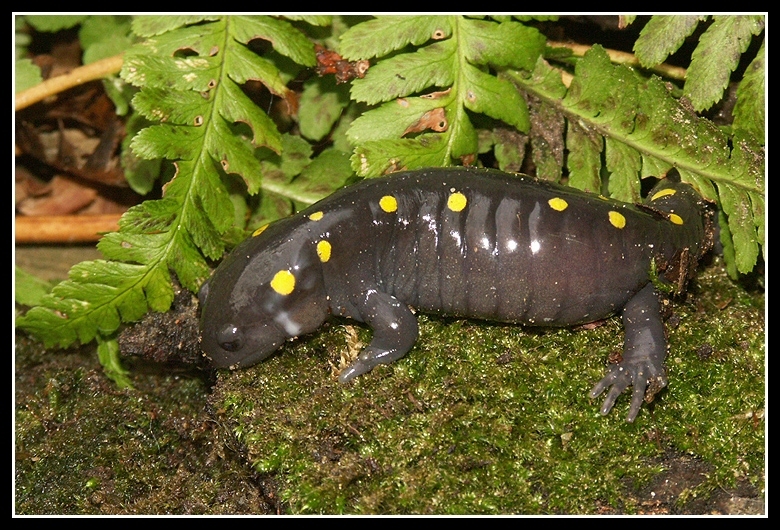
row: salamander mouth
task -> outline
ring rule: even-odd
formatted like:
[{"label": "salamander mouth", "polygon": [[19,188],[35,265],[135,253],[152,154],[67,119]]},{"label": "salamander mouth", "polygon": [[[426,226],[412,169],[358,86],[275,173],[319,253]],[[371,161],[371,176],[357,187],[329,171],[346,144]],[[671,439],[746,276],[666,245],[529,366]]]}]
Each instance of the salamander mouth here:
[{"label": "salamander mouth", "polygon": [[232,359],[226,359],[226,363],[220,366],[215,363],[215,366],[222,368],[227,368],[231,370],[234,370],[248,367],[256,364],[263,360],[272,354],[273,352],[256,351],[251,353],[236,360],[234,356]]},{"label": "salamander mouth", "polygon": [[203,348],[206,357],[210,359],[214,368],[227,369],[233,370],[248,367],[258,363],[271,355],[285,340],[277,340],[265,344],[259,348],[253,348],[249,345],[243,344],[239,351],[232,351],[223,347],[219,344],[215,342],[212,344],[213,348]]}]

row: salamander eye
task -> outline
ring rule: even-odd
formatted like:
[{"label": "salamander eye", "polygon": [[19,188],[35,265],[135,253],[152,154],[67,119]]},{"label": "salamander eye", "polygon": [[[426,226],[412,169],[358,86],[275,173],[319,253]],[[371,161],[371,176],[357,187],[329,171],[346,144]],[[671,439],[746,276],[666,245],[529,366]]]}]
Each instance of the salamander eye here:
[{"label": "salamander eye", "polygon": [[217,340],[220,346],[226,351],[233,352],[240,350],[243,346],[244,341],[243,334],[239,328],[232,324],[226,324],[217,334]]}]

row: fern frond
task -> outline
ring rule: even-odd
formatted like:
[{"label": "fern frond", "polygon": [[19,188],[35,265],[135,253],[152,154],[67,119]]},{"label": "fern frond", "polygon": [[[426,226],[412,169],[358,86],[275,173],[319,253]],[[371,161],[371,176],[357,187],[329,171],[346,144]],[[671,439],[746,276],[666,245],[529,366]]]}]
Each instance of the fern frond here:
[{"label": "fern frond", "polygon": [[570,88],[566,88],[557,72],[541,58],[532,75],[513,73],[512,78],[521,90],[534,96],[559,112],[568,123],[567,135],[569,185],[596,192],[600,190],[601,154],[605,149],[606,169],[611,172],[609,184],[612,195],[622,200],[635,201],[639,199],[639,182],[642,177],[664,174],[675,166],[684,179],[694,185],[704,197],[720,203],[727,217],[736,257],[736,269],[743,273],[751,270],[755,264],[763,236],[764,150],[759,141],[745,132],[731,138],[708,120],[699,116],[688,106],[674,98],[663,82],[658,77],[644,78],[625,66],[612,64],[603,48],[595,46],[578,62]]},{"label": "fern frond", "polygon": [[[720,100],[732,74],[737,67],[741,56],[747,49],[753,37],[761,33],[765,25],[765,17],[761,15],[717,15],[712,17],[711,23],[701,35],[692,56],[690,66],[687,71],[684,94],[692,103],[694,109],[698,111],[707,109]],[[704,16],[693,16],[666,15],[652,17],[642,30],[634,48],[637,56],[643,66],[650,67],[661,63],[671,54],[677,51],[686,39],[703,22],[710,17]]]},{"label": "fern frond", "polygon": [[239,85],[252,78],[263,83],[272,93],[282,95],[287,91],[279,71],[270,60],[256,55],[247,45],[256,38],[269,40],[276,51],[302,65],[314,65],[315,57],[312,43],[288,22],[265,16],[188,16],[136,18],[132,25],[137,34],[149,38],[127,51],[121,77],[141,89],[132,102],[139,114],[159,124],[145,128],[130,143],[137,156],[148,159],[165,158],[176,162],[176,175],[165,185],[163,198],[133,207],[120,219],[120,231],[105,235],[97,246],[107,259],[81,263],[71,269],[68,280],[57,285],[43,300],[16,323],[47,344],[65,347],[77,341],[83,343],[113,336],[122,322],[138,321],[148,310],[167,311],[174,297],[169,270],[173,270],[184,287],[195,292],[210,270],[205,258],[218,259],[225,249],[221,236],[233,225],[233,205],[221,176],[230,173],[240,175],[251,194],[261,189],[261,158],[255,155],[259,146],[279,154],[283,139],[271,120],[244,93]]},{"label": "fern frond", "polygon": [[[514,21],[496,22],[458,16],[392,16],[357,24],[342,36],[340,51],[345,58],[352,60],[378,58],[378,62],[368,70],[366,77],[352,82],[352,99],[372,105],[382,103],[378,108],[369,111],[353,123],[347,135],[355,148],[352,160],[355,171],[364,176],[376,176],[392,168],[409,168],[452,165],[453,161],[475,156],[478,149],[478,136],[466,110],[502,121],[520,131],[527,131],[530,125],[526,105],[509,81],[490,73],[490,69],[516,68],[531,69],[544,48],[544,37],[536,30]],[[387,56],[408,46],[418,46],[414,51]],[[441,109],[436,116],[444,117],[428,124],[433,109]]]}]

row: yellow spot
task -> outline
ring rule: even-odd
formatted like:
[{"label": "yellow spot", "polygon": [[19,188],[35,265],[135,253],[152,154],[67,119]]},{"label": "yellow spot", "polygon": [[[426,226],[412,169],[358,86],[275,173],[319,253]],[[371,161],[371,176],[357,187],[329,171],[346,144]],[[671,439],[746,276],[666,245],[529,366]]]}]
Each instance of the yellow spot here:
[{"label": "yellow spot", "polygon": [[309,219],[313,221],[318,221],[322,219],[324,215],[322,211],[318,211],[309,215]]},{"label": "yellow spot", "polygon": [[385,195],[380,199],[379,204],[381,209],[386,212],[389,213],[395,212],[397,209],[397,201],[394,196],[389,195]]},{"label": "yellow spot", "polygon": [[683,220],[679,215],[672,213],[673,214],[669,214],[669,220],[673,223],[678,225],[682,225],[683,224]]},{"label": "yellow spot", "polygon": [[459,212],[463,210],[466,206],[467,202],[465,195],[460,192],[455,192],[450,195],[448,199],[447,205],[449,209],[455,212]]},{"label": "yellow spot", "polygon": [[273,290],[282,295],[289,295],[294,290],[295,284],[295,278],[292,273],[286,270],[281,270],[275,274],[270,283]]},{"label": "yellow spot", "polygon": [[608,214],[610,223],[617,228],[621,229],[625,227],[626,223],[626,220],[624,216],[618,212],[614,211],[610,211]]},{"label": "yellow spot", "polygon": [[675,194],[677,190],[669,188],[667,188],[657,192],[651,197],[651,201],[654,201],[665,196],[670,196]]},{"label": "yellow spot", "polygon": [[252,233],[252,237],[254,237],[258,236],[266,230],[269,225],[268,223],[263,225],[258,228]]},{"label": "yellow spot", "polygon": [[557,211],[564,211],[568,207],[568,203],[563,199],[556,197],[549,200],[548,203],[551,208]]},{"label": "yellow spot", "polygon": [[331,252],[332,246],[328,241],[323,240],[318,242],[316,248],[320,261],[324,263],[329,261],[331,256]]}]

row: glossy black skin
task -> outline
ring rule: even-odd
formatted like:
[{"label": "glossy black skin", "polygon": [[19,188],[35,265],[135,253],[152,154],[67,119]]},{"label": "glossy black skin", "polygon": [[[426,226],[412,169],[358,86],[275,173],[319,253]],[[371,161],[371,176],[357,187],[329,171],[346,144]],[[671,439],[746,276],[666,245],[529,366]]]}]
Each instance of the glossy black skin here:
[{"label": "glossy black skin", "polygon": [[[410,308],[451,315],[542,326],[568,326],[596,321],[621,311],[626,333],[624,356],[590,392],[594,397],[611,386],[600,412],[606,415],[623,389],[634,386],[628,420],[635,419],[646,393],[651,395],[667,384],[663,364],[666,346],[658,296],[650,277],[651,259],[660,272],[683,258],[682,284],[709,245],[708,214],[704,201],[687,185],[662,179],[648,197],[667,187],[676,193],[659,197],[648,206],[635,206],[522,176],[481,169],[439,168],[393,174],[345,188],[296,215],[271,224],[262,233],[243,242],[223,262],[200,291],[202,349],[217,367],[246,367],[271,355],[283,342],[315,330],[332,314],[367,323],[374,331],[373,341],[338,378],[343,382],[404,356],[418,337],[417,321]],[[291,293],[279,294],[270,285],[278,271],[296,281]],[[331,246],[326,262],[317,253],[318,243]],[[682,226],[667,219],[672,213],[684,221]],[[390,201],[379,202],[384,196],[394,196],[396,209]]]}]

